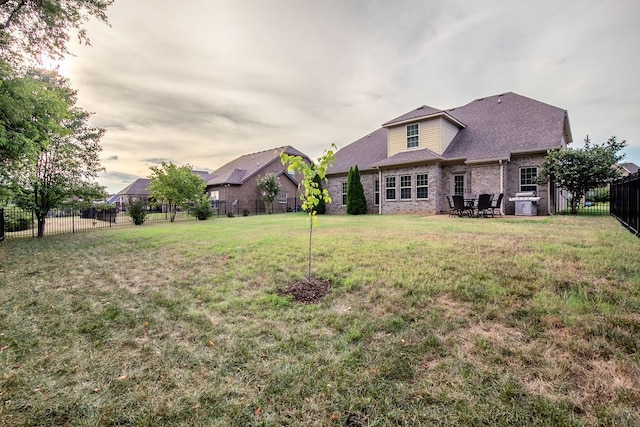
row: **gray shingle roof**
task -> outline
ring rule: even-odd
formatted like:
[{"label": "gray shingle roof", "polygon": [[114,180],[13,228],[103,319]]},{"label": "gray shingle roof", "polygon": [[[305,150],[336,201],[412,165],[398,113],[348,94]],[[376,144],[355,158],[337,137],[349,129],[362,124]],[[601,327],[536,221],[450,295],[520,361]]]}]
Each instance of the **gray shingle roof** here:
[{"label": "gray shingle roof", "polygon": [[138,178],[118,193],[117,194],[121,196],[132,195],[138,196],[143,195],[149,195],[150,191],[147,188],[151,181],[149,178]]},{"label": "gray shingle roof", "polygon": [[382,126],[386,127],[395,123],[398,123],[422,117],[424,117],[444,112],[438,109],[424,105],[402,115],[383,124]]},{"label": "gray shingle roof", "polygon": [[337,159],[327,173],[332,174],[348,173],[350,167],[357,165],[360,171],[373,170],[375,163],[387,158],[387,136],[388,130],[385,128],[380,128],[372,133],[342,148],[335,153]]},{"label": "gray shingle roof", "polygon": [[380,167],[396,165],[417,163],[429,160],[443,160],[443,157],[428,149],[421,149],[417,150],[413,150],[399,153],[375,163],[373,167]]},{"label": "gray shingle roof", "polygon": [[[548,149],[561,148],[563,135],[567,143],[572,142],[566,111],[562,109],[510,92],[504,94],[478,99],[460,107],[443,110],[439,110],[425,106],[420,107],[383,124],[381,129],[364,138],[358,140],[336,152],[336,161],[329,174],[347,173],[350,167],[357,164],[361,170],[415,163],[432,160],[443,160],[464,159],[468,162],[477,162],[487,160],[509,159],[514,153],[535,152],[542,152]],[[399,153],[391,157],[387,157],[387,127],[423,117],[440,115],[458,124],[461,128],[442,156],[428,149],[413,150]]]},{"label": "gray shingle roof", "polygon": [[[466,158],[468,162],[490,159],[509,159],[513,153],[532,151],[543,151],[547,149],[561,148],[565,122],[566,111],[562,109],[510,92],[503,94],[475,100],[461,107],[447,110],[449,114],[465,124],[466,128],[459,131],[457,135],[442,155],[446,158]],[[567,135],[568,142],[572,142],[569,134]]]},{"label": "gray shingle roof", "polygon": [[211,186],[228,184],[233,185],[241,185],[268,165],[276,161],[280,163],[280,154],[284,152],[290,155],[302,157],[308,159],[305,154],[290,146],[285,146],[248,154],[241,156],[222,166],[216,170],[210,173],[209,178],[206,183]]},{"label": "gray shingle roof", "polygon": [[633,163],[631,162],[627,162],[619,164],[621,167],[627,170],[628,173],[633,174],[637,173],[639,171],[639,167]]}]

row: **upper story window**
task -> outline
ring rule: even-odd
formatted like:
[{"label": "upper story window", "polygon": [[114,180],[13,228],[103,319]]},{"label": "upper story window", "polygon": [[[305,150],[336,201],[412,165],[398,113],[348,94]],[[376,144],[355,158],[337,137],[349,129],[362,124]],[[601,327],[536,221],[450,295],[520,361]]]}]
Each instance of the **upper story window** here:
[{"label": "upper story window", "polygon": [[520,169],[520,192],[531,191],[537,191],[537,181],[538,167],[524,167]]},{"label": "upper story window", "polygon": [[411,124],[406,126],[407,132],[407,148],[411,148],[418,147],[419,145],[419,124],[415,123],[417,124]]}]

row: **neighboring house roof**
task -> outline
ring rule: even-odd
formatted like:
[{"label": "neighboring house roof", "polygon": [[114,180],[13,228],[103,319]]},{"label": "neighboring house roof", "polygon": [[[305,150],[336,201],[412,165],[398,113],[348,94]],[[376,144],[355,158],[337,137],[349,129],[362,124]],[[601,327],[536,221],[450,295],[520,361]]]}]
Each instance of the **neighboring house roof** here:
[{"label": "neighboring house roof", "polygon": [[120,196],[133,195],[139,196],[142,195],[149,195],[150,191],[148,190],[148,186],[151,181],[149,178],[138,178],[122,190],[116,194]]},{"label": "neighboring house roof", "polygon": [[[138,178],[114,196],[124,196],[129,195],[142,196],[146,196],[150,195],[150,191],[148,190],[148,186],[152,180],[149,178]],[[192,172],[197,175],[201,178],[206,182],[209,178],[209,172],[193,170]]]},{"label": "neighboring house roof", "polygon": [[210,177],[210,173],[208,171],[204,171],[194,170],[192,172],[197,175],[206,182]]},{"label": "neighboring house roof", "polygon": [[280,153],[284,153],[295,156],[300,156],[310,161],[306,155],[290,146],[281,147],[241,156],[210,173],[209,178],[206,182],[207,186],[226,185],[224,184],[235,185],[242,185],[249,179],[257,174],[267,166],[275,162],[280,162]]},{"label": "neighboring house roof", "polygon": [[620,163],[619,166],[625,170],[630,174],[634,174],[638,172],[639,171],[639,167],[633,163],[631,162],[626,162],[624,163]]},{"label": "neighboring house roof", "polygon": [[[360,170],[372,169],[376,167],[404,165],[432,160],[464,160],[468,163],[505,159],[510,159],[514,154],[540,152],[563,147],[563,142],[572,143],[567,111],[514,93],[510,92],[494,96],[478,99],[460,107],[443,110],[422,106],[385,123],[377,131],[343,148],[336,153],[336,161],[329,174],[346,173],[350,166],[357,164]],[[419,149],[404,151],[388,158],[387,143],[387,128],[418,120],[433,118],[442,117],[457,125],[460,130],[441,155],[428,149]]]}]

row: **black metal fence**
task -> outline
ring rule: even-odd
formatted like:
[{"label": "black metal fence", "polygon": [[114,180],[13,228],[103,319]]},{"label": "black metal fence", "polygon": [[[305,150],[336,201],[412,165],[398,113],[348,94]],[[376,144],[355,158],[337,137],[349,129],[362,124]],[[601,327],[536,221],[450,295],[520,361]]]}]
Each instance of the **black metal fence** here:
[{"label": "black metal fence", "polygon": [[[127,212],[114,207],[110,209],[93,207],[86,209],[77,209],[71,208],[50,210],[46,217],[45,222],[44,235],[67,234],[127,225],[133,225],[133,221]],[[37,219],[34,212],[21,209],[14,206],[8,206],[0,209],[0,242],[6,238],[37,237]],[[231,201],[212,201],[213,215],[218,217],[223,216],[233,217],[237,216],[262,215],[268,213],[263,201],[259,199],[251,202]],[[147,207],[147,214],[144,224],[171,221],[167,205],[156,207]],[[276,200],[273,204],[272,213],[278,213],[295,211],[300,209],[295,200],[293,205],[280,203]],[[187,211],[177,211],[175,221],[197,220]]]},{"label": "black metal fence", "polygon": [[[610,202],[611,196],[609,186],[588,191],[584,198],[577,203],[577,214],[583,216],[608,216],[610,213]],[[555,194],[554,205],[556,209],[556,214],[571,214],[570,201],[571,195],[562,189],[557,188]]]},{"label": "black metal fence", "polygon": [[640,172],[624,177],[611,184],[611,193],[610,214],[617,218],[620,222],[634,234],[640,237]]},{"label": "black metal fence", "polygon": [[215,200],[211,202],[212,207],[216,216],[227,216],[231,217],[240,216],[259,215],[271,213],[277,213],[294,212],[300,210],[300,206],[297,199],[292,200],[290,199],[286,202],[275,201],[269,206],[265,206],[265,203],[260,199],[245,201],[236,200],[232,201],[220,200]]},{"label": "black metal fence", "polygon": [[[65,208],[50,210],[45,218],[44,235],[67,234],[134,224],[126,211],[119,211],[115,208],[107,209],[92,208],[84,209]],[[1,221],[5,239],[6,238],[37,237],[37,218],[34,212],[26,210],[13,206],[9,206],[2,209]],[[158,209],[149,209],[144,223],[166,222],[171,220],[167,209],[162,207]],[[196,219],[185,212],[177,212],[176,220]]]}]

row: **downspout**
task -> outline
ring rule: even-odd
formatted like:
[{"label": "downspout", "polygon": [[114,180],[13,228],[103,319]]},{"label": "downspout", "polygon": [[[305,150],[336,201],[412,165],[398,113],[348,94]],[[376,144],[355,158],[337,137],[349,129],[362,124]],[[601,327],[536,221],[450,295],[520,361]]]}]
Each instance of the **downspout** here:
[{"label": "downspout", "polygon": [[378,177],[379,185],[379,197],[378,214],[381,215],[382,213],[382,199],[383,201],[382,192],[382,176],[380,168],[377,165],[376,168],[378,170],[379,178]]},{"label": "downspout", "polygon": [[[555,200],[555,193],[554,191],[552,195],[551,181],[550,179],[547,183],[547,207],[548,215],[552,215],[551,207],[552,203],[550,202],[552,202],[551,198],[554,197]],[[551,150],[547,150],[547,156],[548,156]]]},{"label": "downspout", "polygon": [[[500,185],[501,193],[506,193],[506,191],[504,183],[504,177],[505,173],[506,161],[504,164],[502,159],[499,160],[500,168]],[[503,202],[500,207],[500,211],[503,216],[505,214],[504,209],[504,205],[505,203]],[[503,199],[504,201],[504,197],[503,195]]]}]

